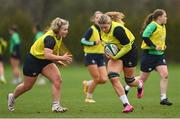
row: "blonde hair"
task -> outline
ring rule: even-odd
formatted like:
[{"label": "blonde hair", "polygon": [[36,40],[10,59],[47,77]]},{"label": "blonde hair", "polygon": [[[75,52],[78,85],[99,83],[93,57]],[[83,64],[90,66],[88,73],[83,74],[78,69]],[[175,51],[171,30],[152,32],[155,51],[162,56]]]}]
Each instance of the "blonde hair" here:
[{"label": "blonde hair", "polygon": [[123,20],[125,17],[125,16],[122,12],[113,11],[105,13],[107,15],[111,18],[111,20],[116,22],[123,23],[124,24]]},{"label": "blonde hair", "polygon": [[93,15],[90,19],[90,21],[94,23],[95,22],[95,18],[97,14],[104,14],[100,11],[95,11]]},{"label": "blonde hair", "polygon": [[102,14],[99,19],[98,22],[100,24],[108,24],[112,22],[111,18],[107,15],[106,14]]},{"label": "blonde hair", "polygon": [[51,22],[50,29],[56,32],[60,30],[60,28],[64,25],[69,25],[69,22],[67,20],[59,18],[58,16],[57,18],[56,18]]}]

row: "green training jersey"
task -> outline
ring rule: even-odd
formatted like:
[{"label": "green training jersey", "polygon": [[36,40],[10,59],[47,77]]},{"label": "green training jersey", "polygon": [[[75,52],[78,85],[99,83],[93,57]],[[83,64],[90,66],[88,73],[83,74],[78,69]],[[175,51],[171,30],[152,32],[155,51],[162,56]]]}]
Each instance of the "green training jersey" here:
[{"label": "green training jersey", "polygon": [[19,34],[16,32],[14,32],[10,39],[10,53],[14,52],[13,51],[13,49],[15,45],[19,45],[21,41],[20,40]]},{"label": "green training jersey", "polygon": [[150,48],[143,40],[141,47],[143,49],[147,49],[149,50],[149,54],[157,55],[161,55],[165,53],[164,52],[166,45],[165,47],[166,35],[166,29],[165,25],[160,25],[154,21],[152,21],[145,29],[142,35],[142,37],[146,37],[150,39],[153,43],[154,44],[157,46],[163,47],[162,48],[161,52],[160,50],[155,50],[154,48]]},{"label": "green training jersey", "polygon": [[34,40],[34,42],[44,34],[42,31],[38,31],[40,32],[37,32],[35,36],[33,42]]}]

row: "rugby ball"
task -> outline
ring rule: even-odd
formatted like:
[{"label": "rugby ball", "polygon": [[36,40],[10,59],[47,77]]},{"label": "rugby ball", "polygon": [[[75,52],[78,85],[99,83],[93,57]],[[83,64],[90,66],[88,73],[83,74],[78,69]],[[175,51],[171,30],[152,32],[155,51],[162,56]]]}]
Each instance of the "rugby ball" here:
[{"label": "rugby ball", "polygon": [[119,47],[118,49],[117,45],[113,44],[106,44],[104,48],[105,54],[108,56],[115,56],[119,51]]}]

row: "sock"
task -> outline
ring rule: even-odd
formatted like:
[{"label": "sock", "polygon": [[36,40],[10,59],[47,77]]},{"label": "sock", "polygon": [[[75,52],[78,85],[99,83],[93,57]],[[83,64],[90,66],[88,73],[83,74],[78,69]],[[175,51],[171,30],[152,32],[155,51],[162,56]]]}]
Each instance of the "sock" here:
[{"label": "sock", "polygon": [[129,90],[130,88],[129,84],[128,86],[127,84],[125,87],[125,90]]},{"label": "sock", "polygon": [[91,93],[87,93],[87,98],[92,98],[92,94]]},{"label": "sock", "polygon": [[13,97],[12,97],[14,101],[16,99],[13,93]]},{"label": "sock", "polygon": [[128,99],[126,95],[122,95],[118,98],[122,101],[123,104],[129,104],[129,103]]},{"label": "sock", "polygon": [[4,75],[1,75],[0,78],[0,80],[5,80]]},{"label": "sock", "polygon": [[16,80],[21,81],[21,78],[19,77],[17,77]]},{"label": "sock", "polygon": [[87,82],[88,87],[92,82],[92,80],[90,80],[88,81]]},{"label": "sock", "polygon": [[143,85],[141,81],[139,80],[138,88],[142,88]]},{"label": "sock", "polygon": [[167,98],[166,95],[167,94],[160,94],[160,99],[163,100]]},{"label": "sock", "polygon": [[60,105],[59,101],[53,101],[53,104],[51,105],[55,106],[59,106]]}]

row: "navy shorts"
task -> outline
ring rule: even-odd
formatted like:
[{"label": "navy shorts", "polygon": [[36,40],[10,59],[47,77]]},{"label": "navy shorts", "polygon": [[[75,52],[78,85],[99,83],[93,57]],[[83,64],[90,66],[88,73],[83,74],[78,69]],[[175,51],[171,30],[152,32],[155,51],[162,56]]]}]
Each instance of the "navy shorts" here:
[{"label": "navy shorts", "polygon": [[167,65],[166,62],[165,56],[163,55],[153,55],[146,53],[148,52],[143,52],[141,60],[141,71],[144,72],[150,72],[154,70],[157,66],[162,65]]},{"label": "navy shorts", "polygon": [[97,64],[99,66],[97,67],[104,66],[105,66],[106,62],[105,64],[105,58],[104,54],[92,54],[89,53],[85,54],[85,56],[84,61],[86,66],[94,64]]},{"label": "navy shorts", "polygon": [[34,77],[38,76],[41,72],[44,67],[53,62],[45,59],[38,59],[29,53],[26,55],[26,57],[25,62],[23,68],[23,74],[27,76]]},{"label": "navy shorts", "polygon": [[11,53],[11,57],[17,59],[21,60],[19,59],[21,59],[20,49],[20,45],[18,44],[19,45],[15,45],[13,48],[13,52]]},{"label": "navy shorts", "polygon": [[123,62],[123,66],[126,67],[135,67],[137,65],[138,57],[138,52],[136,47],[135,47],[132,49],[126,54],[120,58],[118,59],[121,59]]}]

